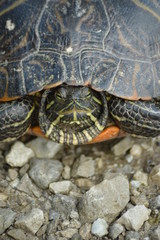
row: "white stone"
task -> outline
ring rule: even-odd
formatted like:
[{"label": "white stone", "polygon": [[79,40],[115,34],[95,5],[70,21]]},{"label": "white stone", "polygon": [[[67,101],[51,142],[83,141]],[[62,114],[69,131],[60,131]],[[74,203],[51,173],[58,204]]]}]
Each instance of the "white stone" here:
[{"label": "white stone", "polygon": [[136,158],[140,157],[142,153],[142,149],[140,145],[136,144],[134,144],[131,149],[130,152],[131,155]]},{"label": "white stone", "polygon": [[137,231],[141,228],[145,221],[147,221],[151,212],[151,210],[146,208],[144,205],[138,205],[128,210],[119,218],[117,222],[123,225],[129,230],[133,230]]},{"label": "white stone", "polygon": [[58,194],[69,194],[70,191],[74,188],[76,188],[76,186],[70,181],[65,180],[65,181],[54,182],[50,184],[49,185],[49,190],[54,193],[56,194],[60,193]]},{"label": "white stone", "polygon": [[37,138],[27,143],[26,146],[31,148],[34,152],[37,158],[53,158],[56,154],[57,153],[63,148],[63,145],[53,142],[53,141],[41,138]]},{"label": "white stone", "polygon": [[139,188],[141,184],[139,181],[134,180],[133,179],[130,183],[133,188]]},{"label": "white stone", "polygon": [[72,176],[75,177],[83,177],[87,178],[93,176],[95,173],[95,162],[91,157],[87,157],[83,155],[81,155],[80,160],[76,161],[73,167]]},{"label": "white stone", "polygon": [[108,234],[108,225],[104,219],[98,218],[97,220],[93,222],[91,230],[92,234],[93,234],[99,237],[102,237]]},{"label": "white stone", "polygon": [[25,165],[29,160],[30,159],[33,157],[34,157],[34,152],[29,148],[25,146],[22,142],[18,141],[16,142],[12,145],[10,152],[6,155],[6,161],[10,166],[15,167],[21,167]]}]

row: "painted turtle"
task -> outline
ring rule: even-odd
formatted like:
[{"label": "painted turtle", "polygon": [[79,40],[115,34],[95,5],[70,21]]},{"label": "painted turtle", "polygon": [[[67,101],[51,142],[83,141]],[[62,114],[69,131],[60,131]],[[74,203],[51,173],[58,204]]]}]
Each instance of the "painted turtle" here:
[{"label": "painted turtle", "polygon": [[117,135],[119,131],[117,127],[106,128],[108,120],[108,116],[114,119],[116,125],[127,132],[137,135],[154,137],[160,133],[160,104],[159,100],[160,92],[160,1],[148,0],[65,0],[0,0],[0,7],[0,127],[0,141],[9,141],[17,138],[25,133],[36,121],[45,135],[54,141],[67,144],[76,144],[88,142],[100,134],[100,140],[106,138],[110,128],[113,135]]}]

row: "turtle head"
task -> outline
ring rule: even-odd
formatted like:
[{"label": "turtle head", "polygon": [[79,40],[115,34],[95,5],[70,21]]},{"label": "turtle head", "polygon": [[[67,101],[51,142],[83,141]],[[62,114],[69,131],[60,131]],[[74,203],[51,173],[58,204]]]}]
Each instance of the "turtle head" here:
[{"label": "turtle head", "polygon": [[84,143],[90,141],[102,131],[106,125],[107,115],[108,117],[108,112],[106,104],[106,98],[103,93],[100,93],[88,87],[62,85],[62,86],[45,91],[42,97],[41,106],[39,116],[39,120],[40,126],[45,135],[50,138],[54,141],[61,143],[71,144],[75,144]]}]

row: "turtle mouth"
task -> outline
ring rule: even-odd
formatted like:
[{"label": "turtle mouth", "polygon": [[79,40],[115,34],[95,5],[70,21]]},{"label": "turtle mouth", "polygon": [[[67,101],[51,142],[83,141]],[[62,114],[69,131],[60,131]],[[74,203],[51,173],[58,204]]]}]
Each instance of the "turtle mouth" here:
[{"label": "turtle mouth", "polygon": [[90,141],[102,131],[106,125],[108,114],[107,102],[106,97],[104,93],[100,93],[93,90],[88,87],[78,87],[68,86],[64,85],[66,86],[61,86],[54,89],[48,90],[45,91],[42,97],[40,110],[39,115],[39,124],[41,128],[45,135],[54,141],[65,144],[82,144]]}]

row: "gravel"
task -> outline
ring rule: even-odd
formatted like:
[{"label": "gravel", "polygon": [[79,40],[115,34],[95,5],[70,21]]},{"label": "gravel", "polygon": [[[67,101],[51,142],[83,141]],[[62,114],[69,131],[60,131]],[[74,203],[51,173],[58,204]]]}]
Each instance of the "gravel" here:
[{"label": "gravel", "polygon": [[142,139],[129,136],[125,138],[114,141],[97,144],[80,146],[63,146],[40,138],[36,138],[28,141],[29,138],[24,138],[11,144],[0,144],[0,240],[45,240],[113,240],[111,239],[129,240],[133,239],[138,240],[160,239],[160,171],[160,138],[146,139]]},{"label": "gravel", "polygon": [[93,222],[92,226],[91,231],[92,234],[98,236],[98,237],[102,237],[108,234],[108,225],[106,221],[104,219],[98,218],[97,220]]},{"label": "gravel", "polygon": [[128,181],[125,176],[121,175],[117,175],[113,174],[109,179],[106,179],[97,185],[94,186],[88,191],[83,196],[80,202],[78,209],[79,209],[81,221],[84,223],[88,222],[92,222],[98,218],[99,217],[100,217],[105,219],[107,223],[111,223],[119,214],[125,207],[127,204],[129,200],[129,185]]}]

